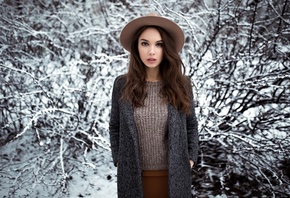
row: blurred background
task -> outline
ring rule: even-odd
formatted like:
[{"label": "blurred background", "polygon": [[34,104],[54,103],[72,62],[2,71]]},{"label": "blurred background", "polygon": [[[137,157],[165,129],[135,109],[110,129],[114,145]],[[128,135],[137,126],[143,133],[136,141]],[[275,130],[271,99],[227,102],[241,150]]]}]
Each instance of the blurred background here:
[{"label": "blurred background", "polygon": [[130,20],[153,11],[178,23],[185,32],[185,45],[180,54],[186,66],[186,74],[191,76],[196,104],[196,110],[199,122],[200,148],[198,165],[193,173],[192,197],[288,197],[290,192],[290,7],[289,0],[166,0],[98,0],[0,0],[0,174],[0,196],[8,197],[116,197],[116,168],[112,165],[108,131],[108,124],[111,104],[110,99],[114,79],[127,71],[128,53],[123,50],[119,42],[119,35],[122,28]]}]

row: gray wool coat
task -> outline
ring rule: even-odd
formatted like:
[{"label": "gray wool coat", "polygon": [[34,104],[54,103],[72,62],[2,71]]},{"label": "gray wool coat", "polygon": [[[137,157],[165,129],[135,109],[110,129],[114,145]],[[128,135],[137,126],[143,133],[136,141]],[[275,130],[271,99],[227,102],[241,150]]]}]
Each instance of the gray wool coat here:
[{"label": "gray wool coat", "polygon": [[[142,181],[142,171],[140,167],[139,147],[138,144],[137,129],[134,120],[132,104],[128,101],[120,100],[122,88],[124,87],[126,81],[125,76],[120,76],[115,79],[112,96],[112,103],[109,127],[112,156],[115,166],[118,162],[117,175],[117,180],[118,198],[143,198]],[[191,198],[191,173],[189,160],[192,159],[196,164],[198,153],[198,137],[197,122],[194,109],[194,105],[192,105],[191,114],[187,115],[178,111],[173,105],[169,104],[168,107],[168,164],[169,196],[171,198]]]}]

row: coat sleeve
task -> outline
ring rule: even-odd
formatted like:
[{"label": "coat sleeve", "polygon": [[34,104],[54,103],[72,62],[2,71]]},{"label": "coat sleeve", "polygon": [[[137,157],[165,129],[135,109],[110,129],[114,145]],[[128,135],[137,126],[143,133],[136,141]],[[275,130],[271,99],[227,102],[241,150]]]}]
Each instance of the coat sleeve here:
[{"label": "coat sleeve", "polygon": [[196,165],[197,164],[198,152],[199,147],[198,142],[199,142],[198,131],[198,124],[195,112],[195,107],[192,90],[191,83],[190,79],[189,78],[190,87],[190,91],[189,89],[191,104],[191,109],[190,114],[187,115],[186,122],[187,131],[188,147],[189,158],[194,161],[194,165]]},{"label": "coat sleeve", "polygon": [[120,86],[120,77],[117,77],[114,82],[112,94],[111,103],[111,109],[109,125],[109,129],[110,139],[111,149],[113,161],[115,166],[117,166],[118,159],[119,145],[119,130],[120,126],[119,113],[119,109],[120,91],[121,93]]}]

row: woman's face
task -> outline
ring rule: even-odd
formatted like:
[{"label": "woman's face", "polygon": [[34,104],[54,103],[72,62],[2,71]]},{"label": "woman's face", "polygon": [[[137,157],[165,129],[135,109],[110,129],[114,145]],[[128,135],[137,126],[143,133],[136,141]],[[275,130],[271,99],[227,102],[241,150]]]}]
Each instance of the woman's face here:
[{"label": "woman's face", "polygon": [[148,68],[158,68],[163,58],[163,42],[160,34],[158,30],[150,27],[150,28],[145,29],[140,36],[138,40],[138,50],[140,57],[142,61],[147,67]]}]

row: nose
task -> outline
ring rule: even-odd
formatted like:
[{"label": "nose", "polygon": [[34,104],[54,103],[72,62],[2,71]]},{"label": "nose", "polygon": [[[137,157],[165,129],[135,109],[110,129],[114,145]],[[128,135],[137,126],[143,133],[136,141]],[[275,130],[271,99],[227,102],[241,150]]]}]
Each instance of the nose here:
[{"label": "nose", "polygon": [[149,50],[149,55],[155,55],[155,46],[151,46]]}]

